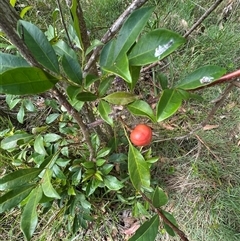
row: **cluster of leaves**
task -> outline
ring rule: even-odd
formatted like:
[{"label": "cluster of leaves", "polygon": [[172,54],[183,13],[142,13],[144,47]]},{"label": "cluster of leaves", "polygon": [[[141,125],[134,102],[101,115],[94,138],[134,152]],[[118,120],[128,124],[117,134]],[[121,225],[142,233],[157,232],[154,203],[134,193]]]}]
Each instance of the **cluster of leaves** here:
[{"label": "cluster of leaves", "polygon": [[[145,34],[141,34],[153,11],[153,7],[143,7],[133,12],[124,23],[117,37],[106,44],[102,50],[99,62],[102,71],[101,76],[83,75],[82,70],[88,53],[100,44],[98,40],[90,48],[83,52],[81,40],[81,32],[76,20],[68,29],[71,41],[80,50],[81,56],[80,60],[75,51],[63,40],[59,40],[52,45],[44,33],[34,24],[22,20],[18,20],[18,32],[39,65],[33,67],[20,56],[3,53],[0,54],[2,62],[0,69],[0,92],[5,94],[16,95],[36,94],[50,90],[60,81],[66,80],[69,86],[65,89],[69,104],[79,112],[86,102],[98,101],[98,113],[107,124],[114,127],[114,120],[111,114],[114,105],[123,105],[132,115],[143,116],[153,122],[160,122],[173,115],[181,105],[183,100],[197,97],[188,91],[213,83],[226,72],[223,68],[215,66],[205,66],[188,75],[173,86],[169,86],[166,80],[160,79],[159,84],[162,90],[155,110],[146,102],[134,94],[134,89],[139,78],[141,67],[163,59],[185,43],[185,39],[178,34],[166,29],[156,29]],[[91,220],[91,196],[100,188],[106,193],[110,191],[119,191],[123,188],[125,179],[119,180],[114,172],[114,162],[109,161],[116,155],[113,148],[104,146],[97,134],[91,134],[91,143],[95,150],[94,161],[90,160],[88,145],[72,137],[78,137],[79,128],[71,116],[59,107],[58,112],[48,116],[45,126],[35,127],[30,134],[24,131],[7,130],[1,133],[1,148],[15,154],[14,163],[19,169],[3,177],[0,181],[0,190],[4,191],[0,203],[0,212],[4,212],[18,205],[22,208],[21,223],[21,228],[27,240],[30,240],[36,227],[38,218],[37,208],[40,204],[47,212],[55,200],[61,208],[65,207],[65,214],[72,216],[71,222],[73,234],[80,226],[87,228],[87,221]],[[153,208],[159,209],[170,222],[177,226],[174,217],[169,213],[160,209],[167,203],[168,198],[161,188],[152,186],[150,171],[151,167],[158,159],[151,156],[151,150],[149,156],[143,156],[140,150],[134,147],[129,140],[128,156],[124,154],[119,159],[123,158],[127,166],[127,171],[132,184],[138,193],[145,195]],[[130,240],[154,240],[158,232],[159,222],[159,216],[155,215],[140,227],[136,233]],[[127,84],[129,91],[121,92],[107,93],[116,75],[122,78]],[[24,108],[32,108],[31,103],[25,102],[21,105],[18,117],[19,122],[23,122],[24,114]],[[48,132],[49,127],[55,120],[59,121],[59,133]],[[74,145],[80,158],[72,158],[68,151]],[[174,230],[167,223],[163,222],[165,229],[170,235],[174,235]],[[76,9],[78,1],[73,1],[72,10]],[[72,126],[67,125],[72,120]],[[100,85],[94,85],[98,81]],[[52,31],[50,27],[48,33]]]}]

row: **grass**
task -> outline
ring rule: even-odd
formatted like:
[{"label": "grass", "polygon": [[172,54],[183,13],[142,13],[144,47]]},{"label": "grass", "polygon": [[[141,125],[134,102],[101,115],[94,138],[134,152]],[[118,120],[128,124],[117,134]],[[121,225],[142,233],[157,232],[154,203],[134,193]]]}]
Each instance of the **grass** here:
[{"label": "grass", "polygon": [[[216,113],[209,123],[218,127],[208,130],[200,130],[189,137],[178,139],[188,133],[204,120],[214,104],[210,101],[218,98],[226,86],[222,85],[198,91],[204,98],[204,103],[195,100],[184,104],[179,112],[161,125],[154,126],[155,141],[152,147],[153,153],[159,157],[158,163],[153,167],[152,174],[153,180],[167,191],[170,201],[166,209],[174,213],[180,227],[187,235],[189,240],[200,241],[235,241],[240,240],[240,177],[239,157],[240,153],[239,144],[240,134],[239,89],[234,89],[228,96],[224,104]],[[239,68],[240,45],[239,24],[240,9],[239,3],[235,3],[231,14],[227,21],[222,21],[221,16],[226,3],[222,3],[217,10],[213,12],[189,38],[186,46],[166,59],[166,66],[162,71],[174,83],[192,71],[201,66],[210,64],[223,66],[229,72]],[[87,233],[80,233],[74,238],[59,225],[66,222],[56,215],[56,210],[41,216],[39,227],[33,240],[103,240],[104,235],[111,240],[124,240],[125,235],[119,232],[119,215],[123,210],[128,209],[130,205],[119,204],[118,200],[115,196],[110,203],[106,202],[102,208],[97,207],[96,216],[105,217],[94,222]],[[215,1],[211,0],[162,1],[152,0],[149,4],[157,4],[154,17],[147,28],[164,27],[184,34],[193,24]],[[92,39],[99,39],[125,7],[127,1],[94,1],[85,1],[84,11],[88,28]],[[0,227],[0,240],[24,240],[19,229],[19,210],[15,209],[9,213],[0,215],[1,229]],[[177,237],[170,237],[166,234],[156,240],[172,241],[181,239]],[[1,155],[0,167],[3,172],[7,159],[3,160]],[[131,194],[126,193],[126,199],[131,205]],[[140,83],[139,89],[143,91],[146,83]],[[45,18],[40,14],[38,21]],[[9,123],[5,122],[3,129],[7,127]],[[52,225],[47,225],[50,219]],[[117,228],[118,234],[114,233]]]}]

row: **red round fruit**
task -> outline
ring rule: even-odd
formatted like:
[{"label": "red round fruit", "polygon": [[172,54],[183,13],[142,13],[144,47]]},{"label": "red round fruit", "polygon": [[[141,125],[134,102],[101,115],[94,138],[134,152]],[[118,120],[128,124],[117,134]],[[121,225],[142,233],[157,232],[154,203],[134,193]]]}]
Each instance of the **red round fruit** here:
[{"label": "red round fruit", "polygon": [[144,124],[139,124],[133,129],[130,135],[130,139],[133,144],[137,146],[146,146],[150,144],[152,139],[152,131],[150,127]]}]

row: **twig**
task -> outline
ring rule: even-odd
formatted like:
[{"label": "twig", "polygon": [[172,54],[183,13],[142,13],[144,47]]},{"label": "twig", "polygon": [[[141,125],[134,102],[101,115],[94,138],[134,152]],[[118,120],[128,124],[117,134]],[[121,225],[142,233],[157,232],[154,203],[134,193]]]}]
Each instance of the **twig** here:
[{"label": "twig", "polygon": [[159,61],[155,62],[141,69],[141,73],[144,73],[157,66],[158,65],[162,64],[160,63],[162,62]]},{"label": "twig", "polygon": [[224,164],[220,158],[215,154],[213,152],[207,144],[196,134],[194,135],[198,140],[199,142],[203,144],[212,155],[223,165],[224,165]]},{"label": "twig", "polygon": [[210,87],[216,85],[217,85],[228,82],[234,82],[234,85],[239,86],[239,82],[237,82],[240,78],[239,79],[240,75],[240,69],[238,70],[237,70],[233,72],[227,74],[218,79],[211,83],[206,85],[201,86],[197,88],[191,90],[197,90]]},{"label": "twig", "polygon": [[63,95],[58,89],[57,87],[53,87],[53,91],[54,95],[62,106],[64,106],[69,114],[75,119],[79,126],[83,134],[85,140],[88,146],[90,154],[90,160],[93,160],[95,152],[93,147],[91,141],[88,128],[87,129],[87,125],[84,124],[81,117],[77,111],[73,108]]},{"label": "twig", "polygon": [[66,25],[63,15],[62,8],[59,0],[57,0],[57,4],[60,12],[60,16],[63,27],[66,33],[67,38],[70,46],[71,46],[72,49],[74,49],[74,47],[70,38]]},{"label": "twig", "polygon": [[190,29],[184,36],[186,38],[202,23],[210,14],[213,11],[218,7],[218,4],[219,6],[222,1],[223,3],[223,0],[218,0],[204,13],[198,20]]},{"label": "twig", "polygon": [[178,234],[181,239],[181,240],[185,241],[189,241],[184,232],[182,231],[170,221],[166,218],[161,209],[157,208],[154,207],[152,201],[153,200],[150,200],[142,191],[141,194],[144,200],[148,202],[150,205],[155,211],[162,219],[164,222],[165,223],[171,227],[174,231],[174,232]]},{"label": "twig", "polygon": [[232,84],[239,88],[240,88],[240,82],[238,81],[233,81]]},{"label": "twig", "polygon": [[217,101],[205,120],[201,123],[202,127],[204,127],[206,125],[216,112],[218,108],[222,105],[227,96],[235,86],[233,83],[230,83],[221,96]]},{"label": "twig", "polygon": [[[146,0],[134,0],[128,7],[113,24],[105,34],[102,38],[101,41],[104,45],[106,43],[115,35],[122,25],[127,17],[136,9],[140,7],[148,1]],[[89,72],[89,71],[93,65],[97,60],[97,58],[99,55],[100,51],[102,48],[102,46],[99,46],[95,48],[86,65],[84,69],[84,75]]]}]

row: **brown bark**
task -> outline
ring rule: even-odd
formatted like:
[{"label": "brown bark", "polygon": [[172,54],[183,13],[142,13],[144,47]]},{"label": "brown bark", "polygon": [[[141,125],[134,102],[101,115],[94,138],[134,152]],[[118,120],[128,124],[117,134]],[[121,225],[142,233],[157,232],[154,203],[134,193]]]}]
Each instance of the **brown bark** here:
[{"label": "brown bark", "polygon": [[15,45],[18,49],[20,53],[31,65],[35,66],[40,67],[40,65],[34,58],[18,34],[16,30],[17,28],[17,22],[19,19],[19,17],[14,8],[9,4],[9,0],[1,0],[0,5],[0,15],[1,17],[0,22],[0,26],[1,30],[5,33],[13,45]]}]

